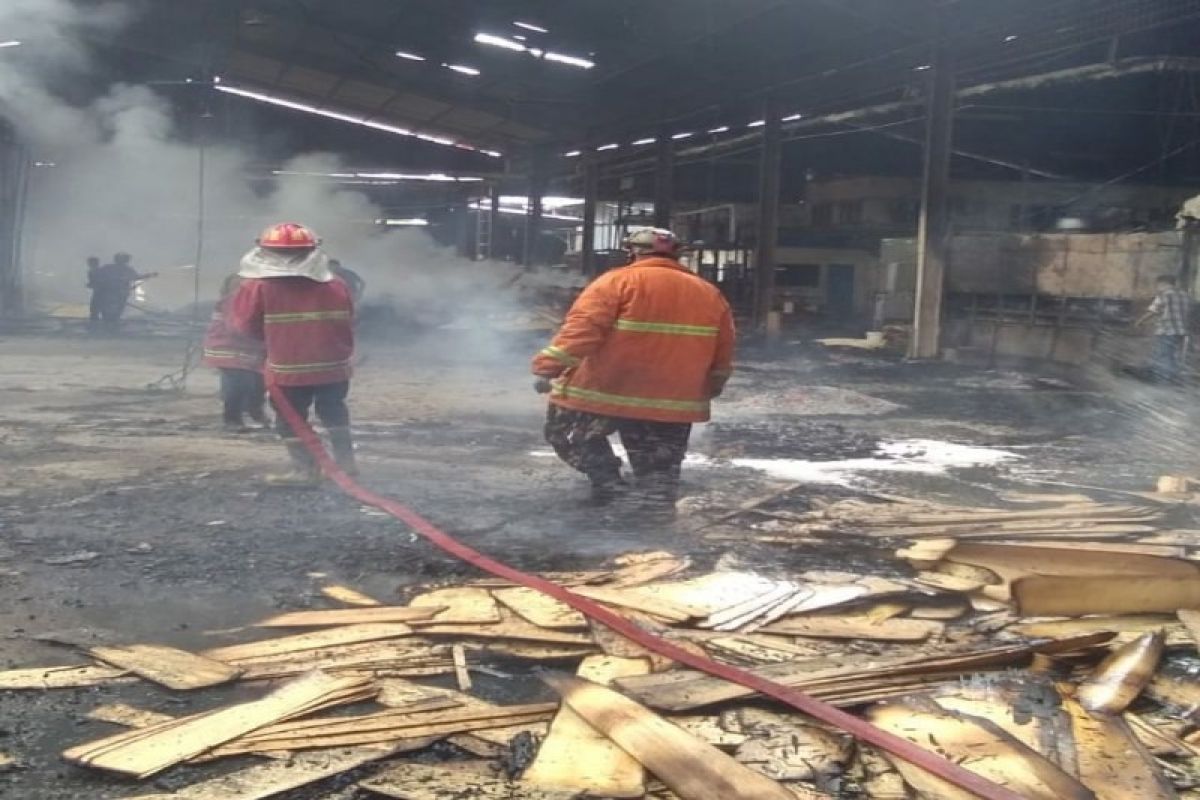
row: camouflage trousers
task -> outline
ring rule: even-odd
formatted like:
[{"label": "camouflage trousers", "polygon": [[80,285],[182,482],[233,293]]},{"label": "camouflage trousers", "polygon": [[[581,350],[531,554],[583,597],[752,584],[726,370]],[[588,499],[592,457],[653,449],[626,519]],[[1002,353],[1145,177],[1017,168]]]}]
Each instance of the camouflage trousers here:
[{"label": "camouflage trousers", "polygon": [[545,438],[561,460],[589,477],[595,485],[619,483],[622,461],[615,453],[608,438],[614,433],[619,434],[635,476],[640,483],[657,484],[669,489],[678,483],[692,428],[689,423],[670,423],[602,416],[563,408],[550,403],[545,428]]}]

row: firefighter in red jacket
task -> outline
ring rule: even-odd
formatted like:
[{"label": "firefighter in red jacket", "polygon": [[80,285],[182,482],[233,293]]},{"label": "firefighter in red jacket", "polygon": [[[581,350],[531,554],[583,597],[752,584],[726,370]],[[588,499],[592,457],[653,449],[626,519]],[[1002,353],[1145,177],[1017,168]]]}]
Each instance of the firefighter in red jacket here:
[{"label": "firefighter in red jacket", "polygon": [[265,356],[263,341],[239,333],[230,326],[227,319],[227,309],[243,280],[238,274],[229,276],[224,282],[203,343],[203,364],[219,371],[225,430],[235,433],[245,433],[251,430],[244,425],[246,415],[265,428],[268,423],[265,412],[265,389],[262,372]]},{"label": "firefighter in red jacket", "polygon": [[[302,225],[287,223],[269,227],[242,261],[239,275],[245,280],[230,304],[229,317],[233,329],[263,341],[266,349],[265,377],[268,384],[276,387],[303,418],[315,404],[316,413],[327,430],[336,462],[348,473],[357,474],[347,403],[354,349],[353,304],[348,286],[333,275],[317,235]],[[285,442],[294,468],[286,475],[275,478],[273,482],[308,484],[319,480],[319,467],[277,408],[277,429]]]}]

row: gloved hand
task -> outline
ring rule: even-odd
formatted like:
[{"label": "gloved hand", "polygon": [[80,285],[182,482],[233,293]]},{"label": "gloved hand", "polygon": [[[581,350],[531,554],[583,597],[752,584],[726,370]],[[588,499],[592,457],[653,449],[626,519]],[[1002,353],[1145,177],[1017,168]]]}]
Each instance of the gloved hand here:
[{"label": "gloved hand", "polygon": [[552,389],[552,384],[550,378],[540,377],[534,381],[534,390],[539,394],[549,394]]}]

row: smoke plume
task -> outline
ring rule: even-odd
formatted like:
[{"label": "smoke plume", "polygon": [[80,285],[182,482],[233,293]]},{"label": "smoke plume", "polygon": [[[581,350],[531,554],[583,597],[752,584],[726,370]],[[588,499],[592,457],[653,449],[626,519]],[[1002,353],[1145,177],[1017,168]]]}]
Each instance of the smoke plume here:
[{"label": "smoke plume", "polygon": [[[368,279],[368,300],[393,297],[401,309],[442,308],[451,295],[475,298],[464,305],[512,308],[514,267],[467,261],[436,245],[426,233],[415,230],[388,231],[371,224],[385,214],[364,194],[312,178],[279,179],[268,189],[249,180],[257,154],[235,141],[208,142],[204,152],[204,201],[201,207],[201,149],[180,134],[168,100],[149,86],[113,85],[85,102],[67,100],[60,88],[89,73],[88,42],[110,39],[135,18],[137,7],[129,3],[80,4],[70,0],[4,0],[0,5],[0,40],[14,31],[27,45],[0,51],[0,112],[14,124],[40,166],[33,168],[24,245],[25,270],[34,295],[43,303],[83,301],[86,297],[84,259],[93,254],[107,262],[118,251],[130,252],[139,271],[158,271],[161,276],[146,287],[149,305],[174,310],[192,303],[199,240],[201,298],[210,299],[264,226],[279,221],[302,221],[320,232],[329,253]],[[280,167],[296,173],[336,173],[343,168],[335,155],[310,153]]]}]

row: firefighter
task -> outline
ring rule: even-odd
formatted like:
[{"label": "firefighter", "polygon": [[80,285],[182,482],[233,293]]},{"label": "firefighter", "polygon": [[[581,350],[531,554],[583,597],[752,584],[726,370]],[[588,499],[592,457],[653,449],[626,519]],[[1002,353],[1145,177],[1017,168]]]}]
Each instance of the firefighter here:
[{"label": "firefighter", "polygon": [[[347,399],[354,351],[353,304],[347,284],[334,278],[317,236],[308,228],[291,222],[268,227],[252,250],[243,258],[239,275],[245,280],[231,301],[229,317],[234,329],[264,342],[266,351],[265,376],[268,383],[279,388],[290,405],[305,419],[312,406],[328,432],[335,460],[348,473],[357,474]],[[315,484],[320,478],[319,468],[277,407],[277,430],[285,442],[293,467],[288,474],[271,478],[271,482],[289,484]]]},{"label": "firefighter", "polygon": [[345,282],[350,289],[352,298],[357,307],[365,293],[366,283],[364,279],[355,271],[343,265],[340,260],[332,259],[329,262],[330,269],[334,274],[338,278]]},{"label": "firefighter", "polygon": [[112,263],[100,267],[93,272],[89,269],[89,277],[88,284],[92,291],[91,307],[103,328],[111,333],[119,330],[120,322],[134,288],[138,283],[157,277],[157,273],[139,273],[132,265],[132,256],[127,253],[116,253]]},{"label": "firefighter", "polygon": [[710,419],[710,401],[721,394],[731,373],[735,333],[731,309],[717,288],[678,263],[682,245],[671,231],[645,227],[631,232],[623,243],[631,263],[600,276],[575,300],[553,342],[534,358],[535,389],[550,396],[545,436],[563,461],[589,477],[595,502],[607,503],[623,492],[622,464],[609,443],[610,434],[620,433],[641,496],[656,504],[674,504],[692,424]]},{"label": "firefighter", "polygon": [[227,319],[227,307],[243,281],[239,275],[233,274],[226,278],[221,288],[220,297],[212,315],[203,345],[203,364],[219,370],[221,393],[223,404],[223,423],[227,431],[240,434],[250,432],[243,422],[246,416],[265,428],[268,424],[265,411],[265,387],[262,372],[265,359],[265,347],[261,340],[241,334],[230,326]]}]

